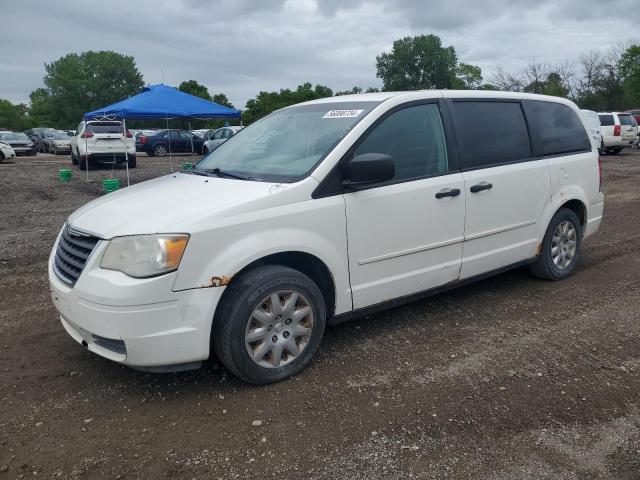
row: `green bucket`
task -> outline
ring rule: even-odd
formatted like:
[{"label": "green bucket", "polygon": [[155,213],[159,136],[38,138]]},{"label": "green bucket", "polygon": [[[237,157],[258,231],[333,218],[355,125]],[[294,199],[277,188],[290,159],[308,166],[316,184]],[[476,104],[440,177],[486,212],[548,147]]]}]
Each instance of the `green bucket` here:
[{"label": "green bucket", "polygon": [[112,178],[110,179],[104,179],[103,182],[103,186],[105,193],[110,193],[115,191],[119,189],[120,187],[120,182],[118,178]]},{"label": "green bucket", "polygon": [[58,172],[59,179],[64,182],[70,181],[72,177],[72,170],[65,168],[60,168]]},{"label": "green bucket", "polygon": [[194,167],[193,163],[189,162],[183,162],[182,165],[182,170],[189,170],[193,168]]}]

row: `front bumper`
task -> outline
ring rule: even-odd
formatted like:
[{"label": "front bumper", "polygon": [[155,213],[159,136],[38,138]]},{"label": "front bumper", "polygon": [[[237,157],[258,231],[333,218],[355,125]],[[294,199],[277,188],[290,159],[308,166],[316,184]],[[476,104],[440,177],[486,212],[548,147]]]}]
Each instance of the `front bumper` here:
[{"label": "front bumper", "polygon": [[74,287],[70,288],[57,277],[52,268],[53,252],[49,261],[49,277],[52,300],[59,313],[62,324],[71,337],[93,352],[111,360],[134,367],[176,367],[167,369],[181,369],[183,365],[202,361],[209,357],[209,349],[211,325],[215,308],[224,288],[203,288],[173,292],[171,288],[177,273],[146,279],[134,279],[119,272],[100,269],[98,265],[107,242],[100,241],[94,250]]},{"label": "front bumper", "polygon": [[34,147],[13,146],[14,152],[15,150],[16,155],[32,155],[34,150]]}]

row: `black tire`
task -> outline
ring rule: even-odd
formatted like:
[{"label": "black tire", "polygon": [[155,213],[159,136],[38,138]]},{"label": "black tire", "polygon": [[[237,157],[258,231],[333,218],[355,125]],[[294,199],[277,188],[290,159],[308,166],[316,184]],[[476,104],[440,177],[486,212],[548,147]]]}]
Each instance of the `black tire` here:
[{"label": "black tire", "polygon": [[153,151],[153,156],[162,157],[166,156],[168,154],[168,150],[166,146],[162,144],[159,144],[154,146]]},{"label": "black tire", "polygon": [[611,155],[616,155],[620,153],[622,149],[609,149],[607,153]]},{"label": "black tire", "polygon": [[83,158],[84,157],[80,157],[79,162],[79,166],[80,170],[87,170],[89,167],[89,161],[87,157],[86,156]]},{"label": "black tire", "polygon": [[73,165],[79,165],[77,164],[79,163],[77,158],[74,154],[72,149],[71,152],[71,160]]},{"label": "black tire", "polygon": [[[237,278],[228,288],[216,313],[212,333],[212,346],[218,359],[235,376],[249,383],[258,384],[266,384],[276,382],[290,377],[306,367],[318,349],[323,335],[326,323],[326,313],[324,299],[319,288],[309,277],[298,271],[285,266],[267,265],[253,269]],[[292,290],[300,293],[308,300],[314,316],[312,332],[305,346],[297,356],[283,366],[270,368],[264,367],[255,363],[249,354],[245,345],[245,330],[253,311],[259,306],[261,301],[271,294],[283,290]]]},{"label": "black tire", "polygon": [[[560,280],[566,278],[574,269],[579,257],[580,253],[582,238],[582,227],[579,219],[573,211],[567,208],[561,208],[556,213],[551,220],[548,227],[543,240],[540,253],[530,268],[531,273],[536,277],[549,280]],[[570,222],[573,226],[576,232],[575,239],[575,253],[568,264],[562,268],[554,263],[552,255],[552,242],[554,234],[559,225],[566,221]]]},{"label": "black tire", "polygon": [[135,156],[128,155],[128,168],[132,169],[135,168],[136,168],[137,162],[137,160]]},{"label": "black tire", "polygon": [[202,155],[207,155],[209,152],[208,148],[205,146],[203,146],[202,153]]}]

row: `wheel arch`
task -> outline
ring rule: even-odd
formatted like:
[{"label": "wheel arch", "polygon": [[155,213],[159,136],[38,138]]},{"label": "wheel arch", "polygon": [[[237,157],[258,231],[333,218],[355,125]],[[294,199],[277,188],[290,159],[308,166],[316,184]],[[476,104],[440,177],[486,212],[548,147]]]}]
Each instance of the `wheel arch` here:
[{"label": "wheel arch", "polygon": [[[240,276],[260,266],[269,265],[277,265],[289,267],[302,273],[309,277],[319,288],[324,298],[327,320],[334,315],[336,300],[336,292],[335,281],[331,272],[326,263],[316,256],[307,252],[290,250],[274,253],[264,256],[251,262],[243,267],[230,279],[226,285],[230,286],[234,284]],[[225,300],[227,289],[225,289],[218,303],[214,317],[214,322],[217,321],[217,315],[219,311],[219,305]]]},{"label": "wheel arch", "polygon": [[579,187],[573,185],[552,196],[550,201],[547,204],[540,220],[537,234],[538,242],[535,252],[533,256],[537,256],[545,234],[554,215],[562,208],[567,208],[573,211],[578,217],[580,221],[583,233],[586,227],[589,216],[587,196],[585,192]]}]

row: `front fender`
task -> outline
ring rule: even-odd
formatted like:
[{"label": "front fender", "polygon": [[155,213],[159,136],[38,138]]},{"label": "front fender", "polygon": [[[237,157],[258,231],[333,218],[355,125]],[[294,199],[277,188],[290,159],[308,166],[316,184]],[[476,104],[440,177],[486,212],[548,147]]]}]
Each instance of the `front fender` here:
[{"label": "front fender", "polygon": [[336,314],[351,310],[351,296],[348,278],[348,266],[344,202],[341,196],[322,198],[260,211],[236,218],[235,222],[193,234],[180,266],[173,289],[178,290],[197,288],[215,288],[229,283],[234,275],[253,262],[270,255],[285,252],[301,252],[315,256],[326,265],[333,278],[336,291]]}]

